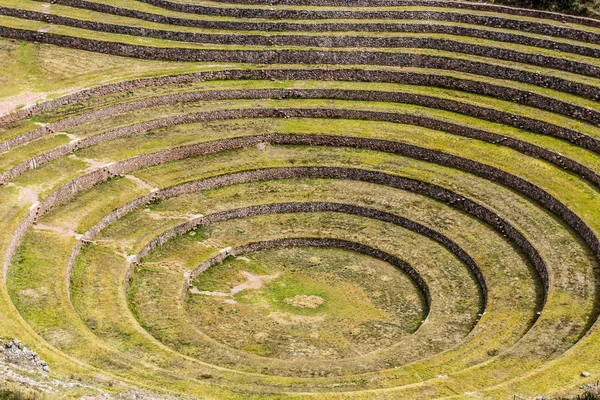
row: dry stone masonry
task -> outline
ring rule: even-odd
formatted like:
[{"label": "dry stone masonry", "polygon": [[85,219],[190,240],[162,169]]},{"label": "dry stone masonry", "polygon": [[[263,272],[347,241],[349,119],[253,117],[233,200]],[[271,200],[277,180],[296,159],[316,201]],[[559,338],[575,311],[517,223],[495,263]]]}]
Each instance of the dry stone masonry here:
[{"label": "dry stone masonry", "polygon": [[[0,41],[15,46],[35,41],[36,58],[20,60],[35,82],[39,65],[59,46],[73,61],[72,70],[85,72],[99,54],[112,65],[106,80],[0,116],[0,210],[5,228],[0,237],[3,259],[0,311],[1,378],[71,398],[159,398],[424,399],[462,396],[497,399],[571,393],[591,387],[598,378],[600,263],[600,95],[600,24],[599,20],[490,4],[431,0],[213,0],[206,2],[163,0],[25,0],[19,4],[0,4]],[[377,268],[357,261],[333,268],[315,255],[326,253],[371,260]],[[295,263],[311,266],[307,281],[298,280]],[[241,276],[260,281],[261,285],[238,285]],[[120,66],[130,79],[113,77]],[[307,260],[285,256],[311,253]]]}]

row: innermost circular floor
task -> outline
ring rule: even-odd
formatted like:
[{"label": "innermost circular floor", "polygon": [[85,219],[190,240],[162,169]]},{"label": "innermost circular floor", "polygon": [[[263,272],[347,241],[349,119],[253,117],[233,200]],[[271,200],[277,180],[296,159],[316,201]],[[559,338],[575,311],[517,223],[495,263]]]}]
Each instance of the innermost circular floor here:
[{"label": "innermost circular floor", "polygon": [[324,248],[284,248],[261,251],[238,257],[231,257],[207,270],[195,279],[186,300],[187,314],[198,329],[219,342],[236,349],[261,356],[283,359],[338,359],[358,356],[384,349],[417,330],[424,316],[426,305],[420,291],[404,273],[392,265],[371,257],[342,249]]}]

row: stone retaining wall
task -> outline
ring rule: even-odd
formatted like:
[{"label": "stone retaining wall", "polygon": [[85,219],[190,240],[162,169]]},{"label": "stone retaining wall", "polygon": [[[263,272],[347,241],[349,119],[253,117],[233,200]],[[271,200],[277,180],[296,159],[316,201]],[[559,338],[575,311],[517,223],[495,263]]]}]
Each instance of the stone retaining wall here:
[{"label": "stone retaining wall", "polygon": [[[396,142],[382,140],[338,137],[315,137],[295,139],[297,135],[271,135],[271,143],[327,145],[366,148],[374,150],[391,152],[444,165],[455,167],[504,184],[528,195],[559,215],[582,236],[596,254],[600,254],[598,241],[591,230],[572,211],[542,190],[520,178],[488,166],[459,157]],[[483,220],[514,241],[521,250],[527,255],[542,278],[546,294],[549,283],[549,276],[544,262],[530,243],[513,227],[493,212],[475,203],[442,188],[421,182],[369,171],[345,168],[317,167],[313,169],[307,169],[309,178],[315,170],[319,177],[325,173],[336,173],[330,177],[345,179],[359,179],[367,175],[372,183],[380,183],[426,195],[449,204]],[[122,175],[142,167],[228,149],[253,146],[266,140],[264,136],[235,139],[230,139],[167,150],[122,161],[76,179],[70,184],[63,186],[41,204],[35,216],[45,213],[55,205],[68,199],[77,191],[86,189],[113,176]],[[280,178],[294,177],[304,168],[288,168]],[[20,240],[13,240],[7,259],[11,260]],[[189,190],[202,190],[198,183],[191,182]],[[228,184],[236,183],[228,176],[216,179],[225,179]],[[400,186],[391,185],[398,180],[402,181]],[[359,174],[351,177],[347,174]],[[115,216],[109,216],[108,221]],[[376,174],[374,179],[371,174]]]},{"label": "stone retaining wall", "polygon": [[[184,48],[164,48],[108,42],[43,32],[36,32],[28,30],[4,27],[0,27],[0,37],[10,38],[44,43],[82,50],[127,57],[171,61],[187,61],[264,64],[363,65],[374,65],[404,67],[413,67],[452,70],[503,79],[508,79],[554,89],[594,99],[598,98],[598,88],[556,77],[485,63],[454,58],[421,54],[368,51],[277,50],[208,50]],[[529,58],[532,64],[546,67],[551,64],[556,68],[563,68],[568,71],[600,77],[600,68],[586,64],[581,64],[568,60],[531,54]],[[486,54],[491,57],[495,56],[520,62],[520,53],[507,50],[490,48],[493,54]]]},{"label": "stone retaining wall", "polygon": [[225,253],[220,254],[200,264],[192,273],[188,281],[188,285],[184,286],[182,297],[184,299],[192,279],[196,277],[207,269],[216,264],[231,256],[237,256],[254,252],[276,248],[303,247],[314,247],[339,248],[367,255],[388,263],[398,268],[407,274],[420,290],[425,298],[427,306],[426,316],[429,315],[431,307],[431,297],[430,290],[426,282],[414,268],[410,264],[403,260],[386,252],[360,243],[332,238],[284,238],[252,243],[231,249]]},{"label": "stone retaining wall", "polygon": [[[381,184],[413,192],[430,197],[466,212],[490,225],[512,241],[528,258],[540,275],[544,289],[544,303],[549,286],[549,276],[545,263],[537,251],[523,235],[507,221],[494,212],[449,190],[436,185],[383,173],[351,168],[329,167],[285,167],[244,172],[214,177],[173,186],[145,196],[128,203],[108,215],[93,228],[93,234],[86,234],[86,240],[91,240],[94,235],[122,216],[127,214],[155,199],[167,199],[183,195],[225,186],[265,180],[305,178],[329,178],[355,180]],[[353,213],[398,224],[440,242],[468,265],[484,291],[483,296],[487,299],[487,287],[479,269],[462,250],[448,239],[440,237],[438,233],[408,220],[401,221],[402,217],[375,210],[366,209],[364,212],[360,207],[349,205],[321,206],[316,203],[299,203],[308,210],[324,210],[338,212]],[[206,221],[215,222],[222,218],[229,218],[229,210],[185,222],[159,236],[147,244],[131,261],[127,277],[131,276],[133,266],[143,257],[162,245],[177,234],[181,234]],[[290,213],[297,206],[285,205],[280,209]],[[266,208],[251,207],[245,210],[257,213]],[[73,260],[78,256],[74,254]]]},{"label": "stone retaining wall", "polygon": [[[460,157],[403,143],[374,139],[339,137],[320,137],[316,135],[298,140],[294,139],[297,135],[269,135],[271,144],[301,144],[351,147],[368,149],[393,153],[458,169],[509,187],[530,198],[559,217],[580,235],[595,256],[596,260],[600,260],[600,243],[593,232],[578,215],[544,190],[521,178],[493,167]],[[514,242],[533,264],[541,278],[546,296],[549,286],[550,278],[544,261],[528,240],[513,226],[494,212],[476,203],[442,187],[416,180],[378,172],[352,168],[330,167],[291,167],[269,170],[262,170],[213,178],[223,181],[223,184],[233,184],[244,181],[244,176],[248,174],[254,180],[267,179],[306,178],[329,178],[359,180],[388,186],[428,196],[468,213],[486,222]],[[265,136],[222,140],[162,151],[121,161],[74,179],[70,184],[64,185],[33,209],[20,226],[13,238],[5,259],[5,272],[26,230],[34,223],[38,216],[42,215],[54,206],[67,200],[76,193],[86,189],[113,176],[122,175],[143,167],[186,158],[202,154],[207,154],[225,150],[254,146],[265,141]],[[201,190],[210,180],[199,182],[190,182],[188,190]]]},{"label": "stone retaining wall", "polygon": [[[449,205],[465,211],[475,217],[484,216],[484,222],[492,222],[492,227],[497,228],[503,226],[498,220],[503,220],[498,215],[482,206],[463,198],[459,195],[436,185],[374,171],[369,171],[351,168],[305,167],[296,168],[292,167],[267,170],[258,170],[229,175],[219,176],[202,181],[190,182],[179,186],[176,191],[191,191],[214,187],[220,185],[228,185],[252,181],[260,181],[268,179],[318,178],[350,179],[376,183],[411,191],[432,197]],[[499,231],[513,241],[513,235],[520,236],[517,230],[503,229]],[[522,240],[515,243],[518,248],[528,241],[521,235]],[[548,275],[542,275],[542,281],[544,292],[547,288],[544,279]],[[115,169],[111,169],[110,176],[119,170],[119,166],[115,164]],[[164,189],[165,194],[174,194],[174,190]],[[79,187],[79,185],[71,185],[71,187]],[[509,226],[509,222],[504,222]],[[532,246],[532,251],[536,251]]]},{"label": "stone retaining wall", "polygon": [[[265,36],[261,37],[241,35],[208,35],[159,31],[141,28],[135,28],[84,21],[31,11],[6,8],[0,8],[0,14],[12,14],[18,18],[43,20],[52,23],[61,23],[85,29],[95,29],[106,32],[121,34],[142,34],[142,36],[159,37],[170,40],[180,40],[185,37],[189,39],[191,35],[197,39],[211,43],[221,44],[256,45],[304,46],[362,48],[376,48],[380,47],[397,48],[422,48],[442,50],[454,53],[461,53],[558,69],[570,72],[596,77],[600,77],[600,68],[590,64],[546,55],[525,53],[505,48],[486,46],[444,39],[415,37],[391,37],[329,36],[317,38],[309,36]],[[190,51],[191,49],[179,49]]]},{"label": "stone retaining wall", "polygon": [[[0,14],[13,17],[102,32],[186,42],[232,45],[279,46],[296,46],[340,48],[344,47],[357,48],[430,48],[471,54],[474,49],[480,54],[491,54],[495,46],[472,45],[461,43],[460,40],[411,37],[380,37],[348,35],[340,36],[288,35],[210,34],[135,27],[84,20],[57,15],[0,6]],[[391,25],[394,32],[434,33],[476,37],[486,39],[532,46],[593,57],[598,56],[598,50],[594,48],[523,35],[481,29],[432,24],[418,24]],[[526,61],[527,55],[521,52],[524,61]],[[337,27],[333,30],[340,31],[342,27]],[[357,26],[348,28],[361,28]]]},{"label": "stone retaining wall", "polygon": [[[232,210],[228,210],[192,219],[181,224],[163,233],[149,242],[134,258],[134,264],[174,237],[181,235],[193,229],[199,225],[204,225],[223,221],[260,215],[292,213],[332,212],[356,215],[391,223],[425,236],[439,243],[452,253],[468,267],[478,282],[483,298],[480,313],[484,312],[487,301],[487,285],[484,277],[478,265],[460,246],[444,235],[426,226],[406,218],[378,210],[349,204],[324,202],[302,202],[300,203],[282,203],[261,205]],[[160,192],[156,195],[161,198]],[[428,305],[431,298],[428,297]]]},{"label": "stone retaining wall", "polygon": [[[584,30],[548,23],[544,21],[531,21],[496,15],[479,15],[467,12],[426,10],[362,12],[358,11],[351,11],[352,16],[349,16],[347,11],[327,11],[323,12],[302,10],[302,16],[293,10],[282,10],[287,13],[296,13],[296,19],[302,20],[309,19],[319,19],[319,13],[323,18],[332,19],[354,19],[361,18],[365,21],[372,19],[418,20],[441,21],[478,25],[495,28],[515,30],[547,36],[552,36],[587,42],[600,44],[600,36],[596,33]],[[240,31],[256,30],[261,31],[305,31],[320,32],[343,31],[372,31],[393,32],[399,29],[395,23],[313,23],[309,24],[298,22],[263,22],[208,20],[171,17],[159,14],[144,12],[82,0],[51,0],[51,2],[95,11],[145,20],[164,24],[213,29]],[[552,16],[559,16],[561,23],[568,19],[570,23],[600,27],[600,22],[596,20],[551,13],[544,13],[548,16],[536,16],[540,18],[557,20]],[[510,15],[512,11],[524,11],[508,7],[499,7],[502,9],[493,11]],[[245,14],[244,19],[251,18],[248,14],[257,12],[251,9],[233,9],[233,12],[240,12]],[[461,3],[449,2],[441,7],[447,7]],[[266,10],[270,12],[279,13],[283,11]],[[536,14],[535,10],[524,10]]]},{"label": "stone retaining wall", "polygon": [[[546,110],[595,124],[600,124],[600,112],[584,107],[528,91],[471,80],[433,74],[376,70],[339,69],[335,70],[313,69],[300,70],[294,69],[277,69],[273,70],[234,70],[212,71],[138,79],[99,86],[38,104],[16,112],[0,117],[0,126],[6,126],[16,121],[71,104],[112,94],[144,88],[217,80],[255,79],[272,80],[293,80],[379,82],[434,86],[468,92],[497,98]],[[146,99],[130,103],[130,105],[123,104],[88,113],[67,118],[21,135],[22,139],[14,138],[0,143],[0,151],[5,151],[15,146],[45,135],[102,117],[154,105],[167,104],[169,98],[161,101],[159,97],[155,99]],[[184,101],[186,97],[177,98],[173,94],[172,101]]]},{"label": "stone retaining wall", "polygon": [[[600,140],[574,130],[531,118],[448,99],[431,96],[399,92],[333,89],[250,89],[248,90],[211,90],[153,97],[104,108],[70,117],[24,133],[0,143],[0,151],[6,151],[44,136],[72,127],[104,118],[140,109],[187,102],[221,100],[254,99],[331,99],[411,104],[445,110],[523,129],[536,133],[564,139],[590,150],[600,153]],[[566,109],[571,111],[575,108],[588,119],[600,124],[600,112],[574,106]],[[496,142],[501,137],[496,135]]]},{"label": "stone retaining wall", "polygon": [[499,13],[545,19],[594,27],[600,27],[600,22],[598,19],[572,15],[562,13],[526,8],[522,8],[474,1],[470,2],[449,0],[378,0],[376,3],[371,0],[213,0],[211,2],[227,4],[259,5],[280,6],[286,5],[293,6],[318,6],[333,7],[337,6],[346,7],[387,7],[410,6],[452,8],[479,11]]},{"label": "stone retaining wall", "polygon": [[[319,109],[246,109],[244,110],[229,110],[179,115],[146,122],[117,129],[69,143],[25,161],[0,175],[0,184],[4,184],[27,171],[32,170],[43,164],[71,153],[79,149],[96,145],[103,142],[173,125],[240,118],[284,118],[288,117],[321,118],[342,118],[375,121],[382,121],[407,124],[419,126],[485,141],[506,146],[528,155],[541,158],[551,163],[580,175],[600,187],[600,177],[596,172],[573,160],[551,151],[517,139],[426,117],[409,114],[374,112],[355,110]],[[264,135],[265,140],[275,140],[279,136],[300,142],[315,140],[318,135]],[[567,138],[585,147],[598,142],[595,139],[580,134],[574,138]],[[362,140],[358,138],[348,138],[348,140]],[[520,120],[515,117],[516,122]],[[597,151],[595,147],[591,148]]]}]

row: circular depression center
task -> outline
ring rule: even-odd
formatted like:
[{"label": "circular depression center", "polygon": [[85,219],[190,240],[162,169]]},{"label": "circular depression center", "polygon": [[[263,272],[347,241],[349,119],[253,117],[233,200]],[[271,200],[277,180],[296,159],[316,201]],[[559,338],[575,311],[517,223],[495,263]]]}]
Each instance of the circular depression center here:
[{"label": "circular depression center", "polygon": [[295,248],[262,250],[242,256],[230,257],[200,274],[192,282],[185,304],[188,315],[197,328],[210,337],[235,349],[262,356],[286,359],[336,359],[358,356],[384,349],[417,330],[426,313],[426,303],[419,288],[405,273],[389,263],[369,256],[342,249],[301,247]]}]

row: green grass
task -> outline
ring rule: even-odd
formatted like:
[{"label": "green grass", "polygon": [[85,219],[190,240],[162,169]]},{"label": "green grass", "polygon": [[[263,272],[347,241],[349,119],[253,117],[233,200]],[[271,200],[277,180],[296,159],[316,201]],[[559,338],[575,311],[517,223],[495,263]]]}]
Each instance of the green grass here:
[{"label": "green grass", "polygon": [[[400,326],[407,325],[408,332],[416,330],[424,317],[418,313],[419,297],[411,283],[393,268],[364,256],[333,249],[290,249],[286,250],[271,250],[251,255],[249,260],[239,258],[229,260],[208,270],[196,280],[195,285],[199,290],[229,291],[233,285],[246,282],[245,271],[260,276],[278,276],[264,284],[264,288],[243,290],[232,297],[239,305],[225,305],[223,299],[191,294],[188,297],[189,307],[188,312],[197,323],[200,329],[224,331],[225,324],[218,323],[220,317],[242,322],[251,332],[253,327],[267,329],[271,324],[272,334],[259,335],[259,342],[240,347],[259,345],[264,341],[276,342],[269,337],[285,335],[286,320],[293,326],[290,335],[300,331],[305,341],[313,342],[310,325],[304,326],[302,316],[314,317],[305,319],[307,323],[324,319],[318,337],[325,342],[321,347],[326,346],[337,333],[358,341],[366,348],[362,352],[373,351],[372,344],[365,339],[369,332],[377,336],[384,334],[376,330],[388,329],[397,335],[401,335]],[[314,308],[304,308],[288,304],[296,296],[319,296],[324,303]],[[263,318],[283,318],[281,322],[265,322]],[[232,310],[246,310],[250,314],[247,318]],[[221,340],[226,336],[221,333],[212,335]],[[276,352],[269,349],[269,355],[275,356]],[[281,351],[286,352],[286,347],[280,345]],[[246,339],[252,342],[257,340],[251,337]]]},{"label": "green grass", "polygon": [[[392,159],[398,159],[398,157],[392,156],[384,156],[380,154],[375,157],[374,152],[362,152],[354,150],[348,151],[342,149],[336,150],[330,149],[326,149],[315,153],[315,150],[307,152],[307,155],[312,154],[317,155],[319,152],[323,158],[323,161],[328,160],[333,160],[332,155],[337,153],[340,157],[351,159],[350,165],[353,165],[359,162],[364,165],[370,158],[373,162],[378,159],[382,161],[386,159],[386,157],[390,159],[387,163],[387,168],[390,168],[394,165],[403,165],[396,162],[391,162]],[[295,160],[295,164],[301,161],[302,157],[298,157],[299,153],[292,155],[295,151],[291,152],[291,148],[286,154],[285,150],[281,155],[277,155],[279,151],[274,147],[273,149],[267,148],[268,157],[272,165],[277,165],[272,163],[278,158],[282,158],[284,160]],[[253,162],[260,161],[260,159],[256,160],[257,152],[254,150],[250,151],[244,150],[242,151],[238,151],[237,153],[248,153],[248,156],[252,157]],[[206,166],[212,169],[216,169],[223,170],[223,165],[215,161],[210,163],[210,165],[203,163]],[[156,172],[152,172],[151,175],[143,176],[145,180],[149,176],[153,176],[155,177],[160,176],[164,179],[170,175],[164,173],[156,174]],[[236,152],[229,152],[219,156],[231,160],[230,153],[234,153]],[[183,163],[176,162],[168,165],[171,168]],[[244,158],[235,157],[232,159],[239,163]],[[154,208],[160,209],[163,205],[164,202],[154,206]],[[186,173],[187,174],[186,179],[190,179],[189,172],[189,167]],[[156,170],[158,168],[152,168],[148,171]],[[382,165],[386,165],[385,161]],[[164,223],[159,225],[164,226]],[[165,166],[159,168],[165,168]]]},{"label": "green grass", "polygon": [[[83,234],[104,216],[112,211],[115,203],[119,203],[123,204],[147,193],[146,188],[140,188],[138,184],[130,179],[122,178],[115,178],[108,182],[97,185],[94,189],[78,193],[72,200],[63,207],[53,210],[45,217],[44,221],[49,225],[71,229],[79,233]],[[98,195],[99,191],[102,195]]]},{"label": "green grass", "polygon": [[[332,215],[312,215],[302,215],[253,217],[245,221],[234,221],[214,224],[209,241],[198,249],[198,244],[183,237],[158,250],[137,269],[133,284],[137,289],[131,289],[136,293],[143,292],[135,297],[134,307],[142,325],[166,343],[177,348],[181,348],[178,343],[171,340],[187,338],[183,343],[183,352],[192,351],[194,355],[204,354],[198,350],[206,347],[189,328],[185,328],[183,319],[178,323],[179,327],[174,326],[174,316],[179,315],[177,304],[169,306],[170,302],[177,301],[177,295],[181,290],[181,278],[175,279],[183,263],[188,268],[193,268],[185,254],[206,254],[210,248],[213,254],[220,248],[244,243],[248,237],[258,241],[269,238],[320,235],[340,238],[348,240],[352,239],[374,245],[368,238],[373,237],[374,232],[385,230],[386,243],[380,243],[379,247],[388,251],[403,252],[395,243],[406,243],[406,249],[423,249],[428,246],[413,234],[404,235],[401,229],[383,226],[375,221],[360,222],[361,218]],[[257,332],[260,315],[268,310],[279,313],[289,310],[285,304],[281,304],[282,296],[293,296],[297,294],[311,294],[323,296],[332,305],[314,311],[331,316],[330,324],[357,323],[357,319],[381,315],[366,300],[362,291],[342,281],[338,283],[329,275],[337,269],[340,261],[332,262],[331,272],[308,266],[306,261],[298,261],[299,267],[266,284],[268,291],[263,294],[256,292],[256,297],[243,291],[232,297],[242,305],[241,313],[248,312],[248,332]],[[451,317],[453,326],[457,329],[469,331],[473,316],[477,309],[477,305],[463,303],[453,296],[442,296],[443,300],[436,297],[432,300],[437,306],[430,319],[431,324],[420,337],[427,337],[428,331],[442,328],[446,319]],[[448,269],[448,274],[470,274],[462,268],[450,267],[448,263],[455,265],[456,260],[446,259],[448,253],[433,250],[424,252],[421,256],[412,253],[413,260],[431,281],[432,286],[438,287],[440,291],[451,290],[459,290],[463,292],[477,290],[474,282],[468,278],[455,281],[463,281],[465,286],[461,288],[451,288],[436,279],[438,269]],[[202,329],[210,329],[210,312],[205,307],[216,307],[220,299],[208,299],[197,304],[193,302],[193,319],[198,315],[197,321],[202,321]],[[173,276],[169,280],[179,282],[179,286],[175,286],[170,295],[165,294],[165,285],[155,285],[164,281],[167,274]],[[226,333],[218,330],[220,325],[225,330],[226,324],[215,323],[214,328],[219,333],[213,336],[222,341]],[[345,233],[345,231],[355,231],[359,225],[365,227],[361,236]],[[280,253],[283,259],[293,259],[294,251],[285,251]],[[443,257],[446,261],[433,264],[427,259],[426,254],[433,258]],[[307,310],[295,313],[301,316],[311,317],[312,311]],[[352,304],[364,304],[364,310],[359,314]],[[271,274],[282,266],[278,261],[272,261],[277,269],[265,271]],[[315,272],[310,273],[301,271],[301,264]],[[237,268],[245,268],[245,262],[237,261]],[[231,275],[226,267],[221,279]],[[239,280],[230,281],[230,287],[238,284]],[[360,263],[360,257],[352,256],[355,262]],[[165,315],[159,310],[173,310]],[[332,282],[333,287],[320,282]],[[193,300],[200,301],[199,297],[193,296]],[[319,274],[328,279],[318,279]],[[394,349],[401,352],[406,347]],[[151,296],[152,300],[144,300],[147,296]],[[457,337],[449,337],[445,340],[453,340]],[[390,357],[391,350],[384,354]],[[191,345],[186,346],[187,341],[192,341]],[[250,310],[256,310],[256,317]],[[169,328],[164,325],[168,320]],[[142,280],[138,282],[138,273]],[[202,284],[201,277],[197,284]],[[284,289],[280,284],[287,284]],[[255,317],[256,324],[251,324]],[[345,367],[352,369],[352,364]],[[214,270],[213,274],[222,272]],[[409,341],[415,344],[416,339]],[[419,245],[412,241],[420,241]],[[198,289],[206,289],[201,285]],[[227,360],[225,353],[223,362]],[[317,225],[320,229],[314,230]],[[216,288],[223,290],[222,286]]]},{"label": "green grass", "polygon": [[[161,208],[165,202],[161,202],[160,205]],[[182,250],[183,254],[185,254],[185,250]],[[119,239],[119,242],[123,241],[121,240],[123,239]],[[201,211],[205,211],[203,210],[198,210]],[[194,211],[196,211],[195,209]]]},{"label": "green grass", "polygon": [[[163,8],[154,6],[144,3],[133,3],[121,0],[104,0],[100,3],[108,4],[124,8],[184,18],[229,20],[234,19],[227,17],[199,16],[194,14],[190,14],[173,11]],[[472,10],[458,9],[451,9],[455,12],[482,15],[494,15],[497,13]],[[423,6],[401,6],[397,7],[387,7],[384,9],[397,10],[423,10]],[[581,25],[550,20],[543,20],[543,22],[553,25],[561,25],[581,28]],[[540,21],[536,18],[518,16],[513,16],[508,14],[502,16],[509,19],[514,19],[530,21]],[[447,7],[427,7],[426,10],[437,11],[448,11]],[[294,6],[293,9],[323,9],[322,7],[300,6]],[[353,7],[350,9],[372,11],[373,7]],[[221,7],[228,7],[228,5],[221,3],[211,3],[209,2],[205,4]],[[234,5],[229,5],[229,7],[242,8],[245,6],[238,3]],[[338,21],[340,20],[318,20],[309,22],[325,22]],[[279,8],[284,7],[288,8],[290,6],[284,6],[270,5],[269,8]],[[250,8],[264,8],[267,6],[262,6],[251,5]],[[86,10],[77,10],[78,13],[86,13]],[[597,30],[589,27],[584,27],[584,29]],[[258,21],[263,21],[260,19],[252,19]]]},{"label": "green grass", "polygon": [[0,94],[0,98],[8,98],[25,93],[33,94],[41,100],[45,97],[54,98],[64,94],[99,85],[134,78],[196,71],[207,69],[207,65],[200,63],[179,63],[137,60],[98,54],[90,57],[79,51],[47,45],[20,42],[12,40],[0,39],[0,65],[4,72],[0,77],[3,89]]},{"label": "green grass", "polygon": [[[534,48],[522,45],[502,42],[502,47],[522,51],[526,53],[533,53],[566,58],[589,63],[593,65],[598,61],[595,58],[578,55],[577,56],[567,53],[560,52],[548,49]],[[53,11],[57,14],[87,20],[104,20],[107,16],[101,13],[92,13],[88,12],[89,16],[82,18],[83,13],[79,10],[73,12],[65,11],[63,6],[63,10],[57,9]],[[424,33],[389,33],[383,36],[405,37],[419,37],[445,39],[453,40],[458,37],[454,35]],[[459,37],[461,42],[496,47],[498,46],[498,42],[481,38],[463,37]],[[131,26],[131,20],[127,18],[112,16],[108,16],[109,21],[118,25]],[[19,2],[17,8],[39,8],[39,4],[31,4]],[[168,30],[182,30],[177,27],[172,27],[168,25],[162,25],[157,29]],[[151,39],[151,43],[160,44],[165,42],[158,39]],[[60,26],[54,26],[53,30],[58,30],[63,31],[66,27]],[[195,43],[188,42],[185,46],[192,47],[196,47]],[[130,36],[138,41],[145,40],[140,37]],[[183,30],[190,31],[198,31],[197,29],[193,30],[188,28]],[[367,36],[374,36],[378,34],[371,33]],[[181,44],[174,44],[174,47],[179,47]],[[139,26],[141,21],[134,21]],[[348,33],[338,33],[338,35],[343,35]],[[142,22],[141,26],[148,26]],[[100,36],[104,37],[104,33],[100,33]],[[118,35],[122,38],[126,35]],[[245,32],[234,32],[243,34]],[[37,22],[29,21],[38,24]]]},{"label": "green grass", "polygon": [[[6,289],[0,289],[0,337],[18,337],[50,363],[53,379],[77,375],[86,386],[67,390],[60,395],[70,399],[102,389],[115,394],[138,386],[185,396],[225,399],[298,399],[306,397],[356,399],[470,397],[510,398],[514,393],[560,395],[597,379],[598,327],[591,327],[598,312],[598,265],[580,239],[556,217],[512,190],[463,172],[401,156],[357,149],[296,146],[268,146],[222,152],[143,168],[132,173],[149,185],[162,188],[198,179],[260,168],[319,165],[363,168],[421,180],[449,188],[492,209],[520,230],[547,262],[551,280],[547,304],[540,316],[541,283],[523,255],[497,231],[471,217],[430,198],[365,182],[331,179],[289,179],[235,185],[158,201],[125,215],[83,247],[73,269],[71,292],[66,292],[67,264],[76,241],[72,233],[83,233],[110,212],[149,190],[126,176],[101,183],[56,206],[27,232],[10,266]],[[573,210],[598,234],[600,230],[599,191],[586,181],[555,166],[501,146],[400,124],[337,119],[284,118],[232,120],[174,126],[92,146],[29,171],[0,189],[0,250],[6,251],[13,233],[37,196],[41,199],[93,166],[166,149],[214,140],[268,133],[342,135],[393,140],[454,154],[493,166],[536,183]],[[227,68],[295,68],[299,66],[255,66],[220,63],[174,63],[128,59],[0,39],[0,106],[15,109],[85,88],[131,78]],[[202,90],[276,88],[318,88],[397,91],[454,100],[544,121],[600,138],[600,128],[562,115],[455,90],[385,83],[239,80],[170,85],[108,95],[55,109],[0,129],[0,140],[11,138],[49,122],[114,105],[164,95]],[[600,172],[599,156],[570,143],[458,114],[409,105],[314,99],[286,100],[231,100],[184,103],[129,112],[68,129],[68,133],[85,137],[148,120],[190,112],[267,107],[330,108],[412,113],[505,135],[555,151]],[[127,293],[123,292],[129,265],[126,256],[139,252],[150,240],[194,216],[254,205],[290,201],[335,201],[375,208],[407,217],[438,230],[467,251],[481,267],[490,289],[486,314],[479,316],[478,288],[467,267],[437,243],[387,222],[336,213],[265,215],[216,223],[178,236],[146,256],[134,270]],[[182,295],[188,272],[226,247],[291,236],[332,237],[368,244],[405,259],[421,273],[432,289],[432,314],[422,325],[423,301],[407,277],[382,261],[336,249],[277,249],[250,254],[215,265],[192,282],[198,290],[227,292],[248,280],[246,273],[275,276],[259,287],[228,296]],[[366,69],[436,73],[519,88],[594,109],[598,102],[540,87],[457,72],[414,68],[359,66]],[[598,86],[598,79],[544,68],[438,51],[407,49],[395,54],[426,54],[481,61]],[[0,154],[0,169],[4,170],[71,140],[60,132]],[[206,46],[91,32],[54,26],[52,32],[98,39],[170,47],[251,49],[247,46]],[[157,24],[52,5],[49,11],[79,18],[148,27],[171,28]],[[597,60],[547,50],[480,40],[476,42],[596,64]],[[104,0],[108,4],[178,16],[228,21],[167,11],[139,2]],[[289,304],[298,295],[317,296],[324,302],[313,309]],[[2,17],[0,24],[35,30],[49,25]],[[2,5],[42,10],[42,2],[0,0]],[[0,396],[30,396],[14,386],[0,389]],[[445,35],[418,35],[472,42],[476,39]],[[415,36],[411,34],[369,33],[364,36]],[[191,28],[173,27],[180,31],[203,31]]]},{"label": "green grass", "polygon": [[[206,44],[185,43],[152,38],[134,37],[126,35],[110,34],[99,32],[94,32],[77,28],[50,25],[53,33],[90,39],[117,42],[125,44],[141,45],[168,48],[215,49],[239,50],[250,49],[260,50],[270,48],[265,46],[249,46],[235,45],[225,46]],[[379,49],[377,50],[400,54],[421,54],[438,56],[491,63],[495,65],[512,67],[549,75],[556,75],[581,82],[586,82],[597,85],[597,79],[566,72],[548,69],[541,67],[514,62],[491,59],[483,57],[440,50],[418,49]],[[7,27],[35,31],[48,27],[48,24],[35,21],[27,21],[17,18],[0,16],[0,23]],[[534,53],[541,52],[545,54],[556,55],[562,58],[571,58],[567,53],[554,53],[550,50],[535,48],[529,48]],[[281,46],[280,49],[311,49],[302,47],[286,46]],[[330,50],[352,51],[357,49],[340,48]],[[514,45],[503,43],[503,46],[512,46]],[[583,56],[575,56],[578,61]]]},{"label": "green grass", "polygon": [[48,396],[40,392],[32,390],[28,390],[18,385],[7,383],[2,383],[0,386],[0,400],[45,400],[49,398]]}]

